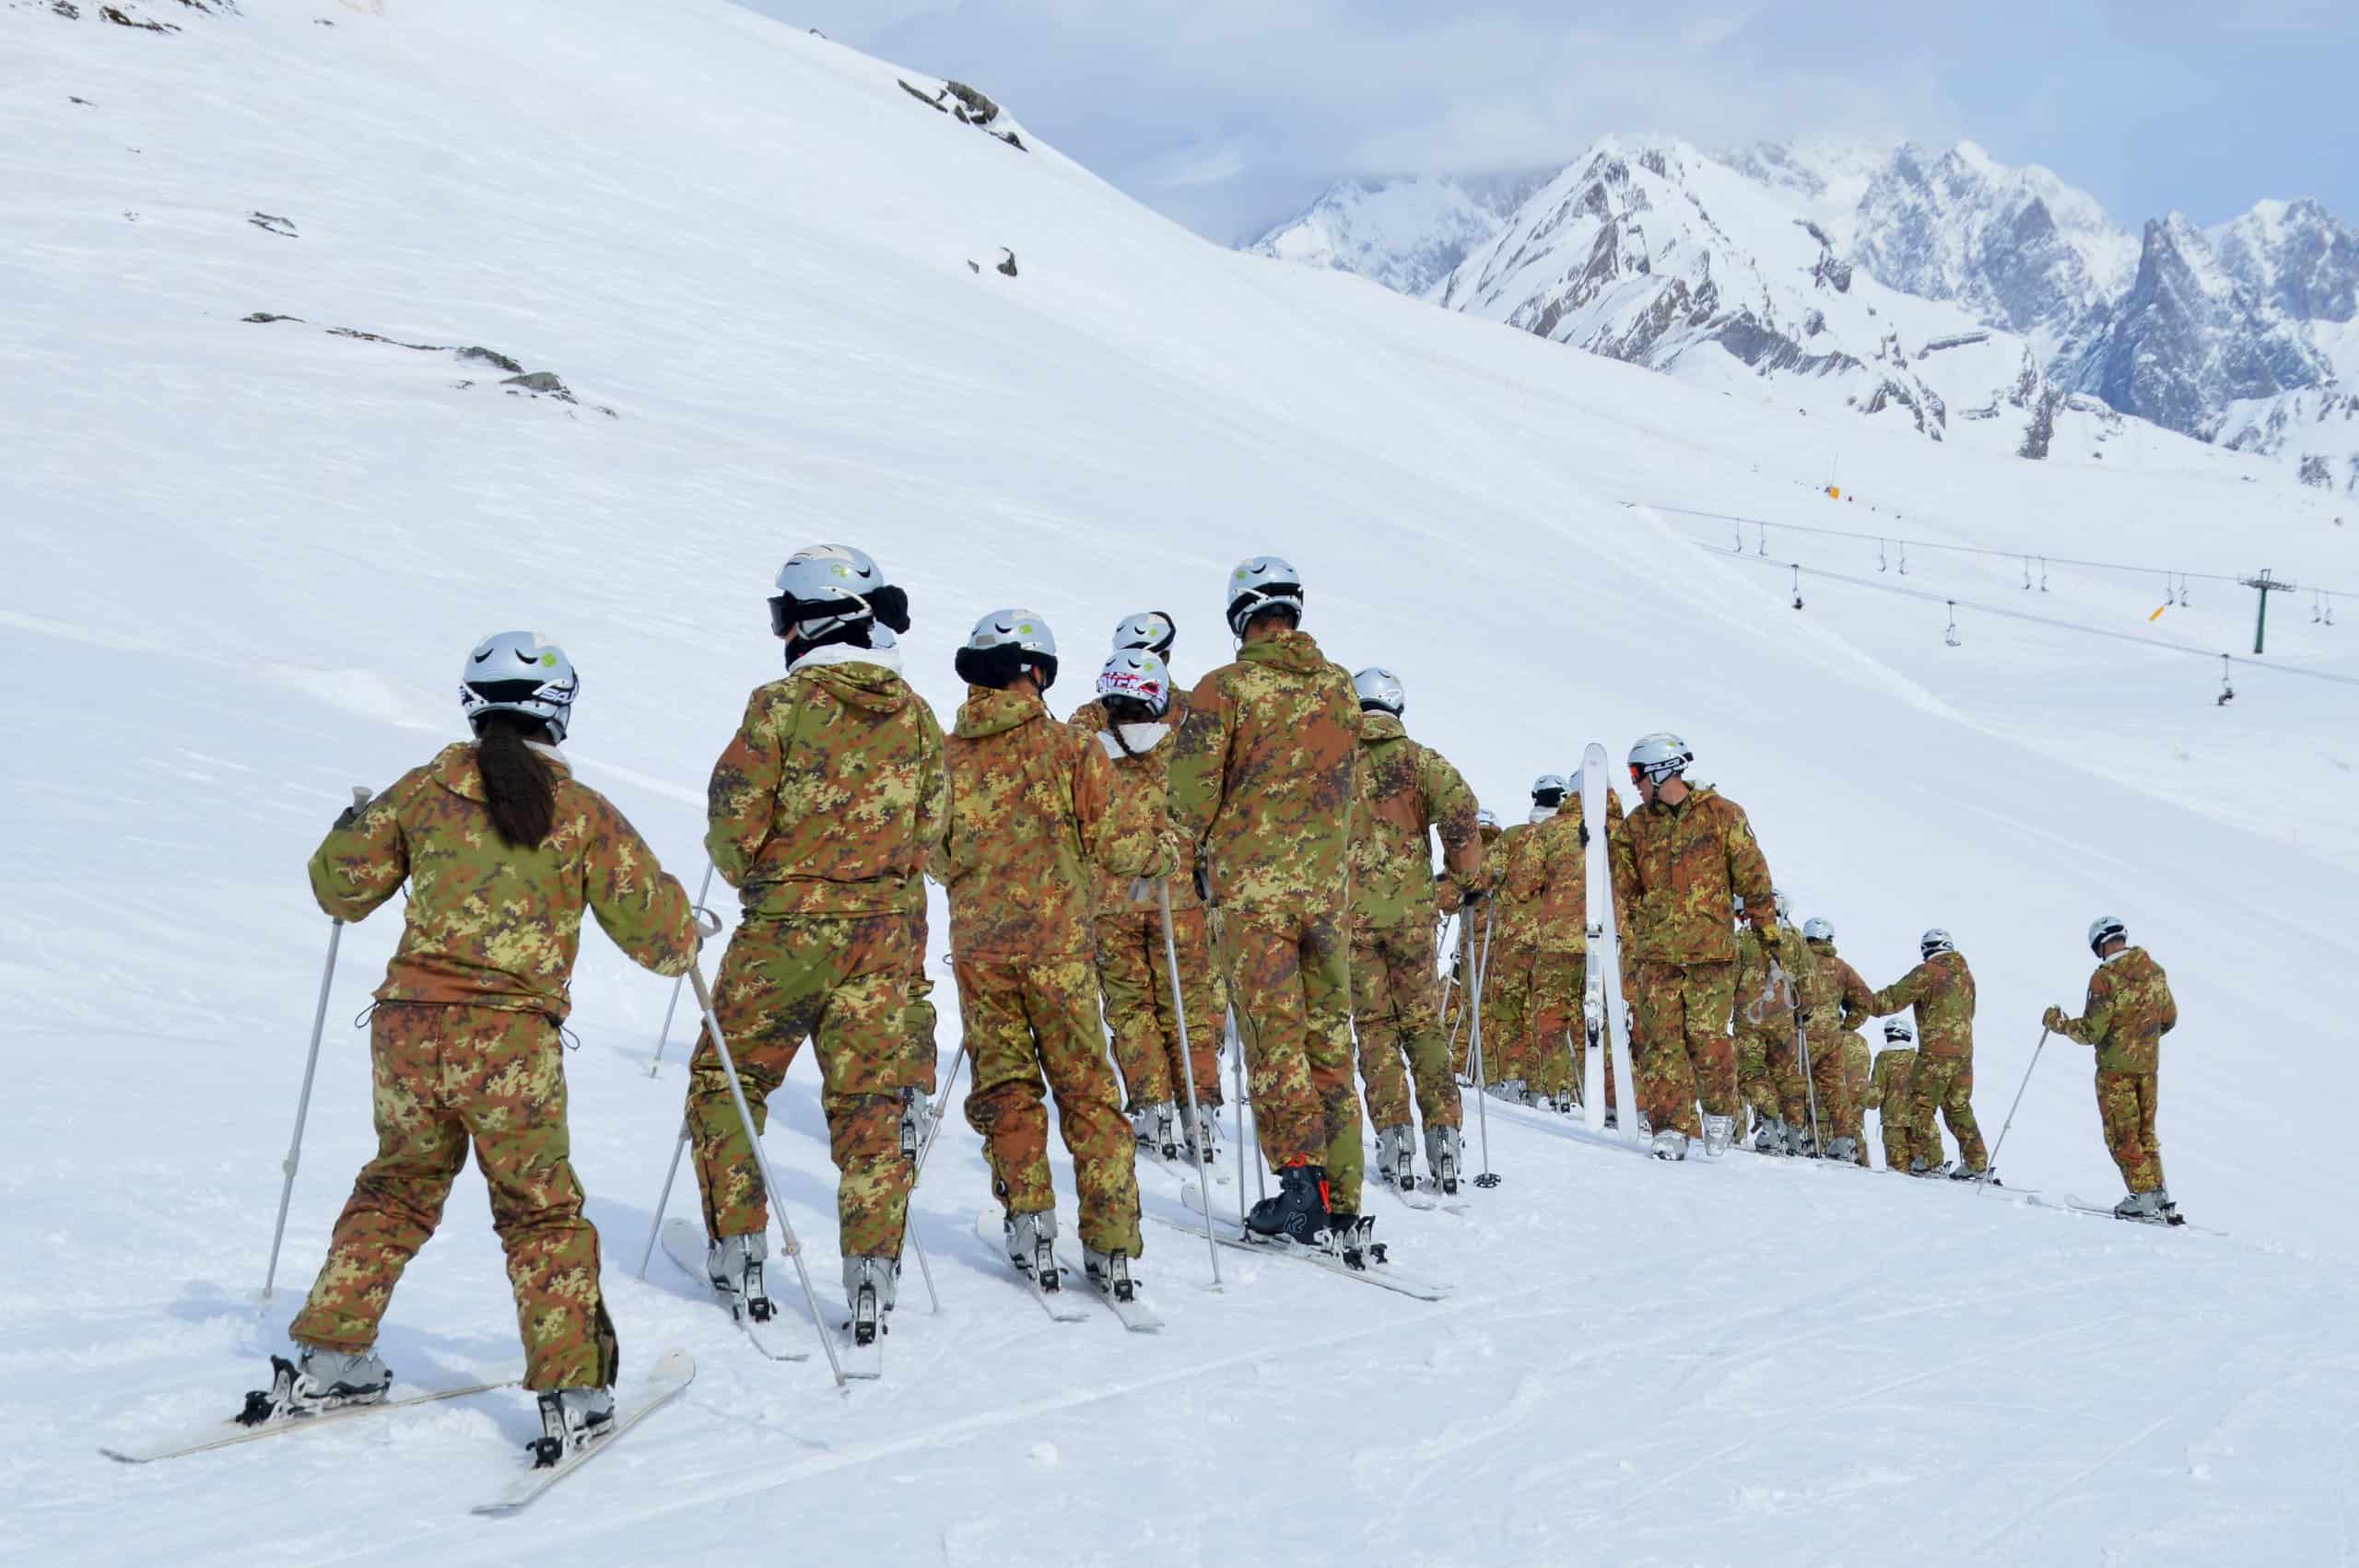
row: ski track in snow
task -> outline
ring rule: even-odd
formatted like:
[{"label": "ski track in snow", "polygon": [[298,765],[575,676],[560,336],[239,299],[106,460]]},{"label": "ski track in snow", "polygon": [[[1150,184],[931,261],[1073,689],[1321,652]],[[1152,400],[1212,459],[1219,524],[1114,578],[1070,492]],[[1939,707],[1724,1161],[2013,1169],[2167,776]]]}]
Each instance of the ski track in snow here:
[{"label": "ski track in snow", "polygon": [[[2359,578],[2359,534],[2221,464],[2026,463],[1720,395],[1331,277],[1203,246],[1032,139],[1021,154],[908,99],[889,66],[712,0],[393,0],[319,18],[256,4],[158,36],[34,6],[0,9],[0,187],[9,191],[0,495],[12,569],[0,579],[0,966],[10,1117],[0,1177],[0,1559],[95,1564],[688,1560],[814,1540],[845,1561],[1493,1563],[2177,1562],[2353,1560],[2359,1246],[2339,1126],[2358,819],[2345,689],[2239,667],[2230,708],[2201,660],[1968,614],[1949,648],[1940,606],[1814,584],[1796,614],[1782,573],[1710,557],[1731,536],[1673,506],[1766,519],[1771,554],[1872,572],[1870,547],[1780,531],[1805,522],[2345,582]],[[532,624],[564,640],[585,673],[572,750],[690,887],[701,873],[702,782],[749,689],[778,668],[760,603],[784,551],[831,535],[865,544],[911,592],[910,679],[945,719],[960,697],[948,654],[974,613],[1033,601],[1074,649],[1059,702],[1078,701],[1099,628],[1149,603],[1178,616],[1183,679],[1224,659],[1215,585],[1239,556],[1281,550],[1310,578],[1309,627],[1338,661],[1402,671],[1410,723],[1512,821],[1532,775],[1671,724],[1747,811],[1799,915],[1827,914],[1872,985],[1903,973],[1927,924],[1957,931],[1981,984],[1976,1105],[1994,1141],[2051,1000],[2078,1008],[2087,919],[2117,910],[2170,969],[2185,1021],[2164,1054],[2162,1129],[2174,1193],[2218,1237],[2109,1225],[1962,1188],[1737,1155],[1671,1167],[1552,1114],[1474,1105],[1505,1184],[1456,1214],[1377,1210],[1403,1269],[1460,1283],[1429,1305],[1226,1249],[1215,1294],[1200,1234],[1151,1227],[1140,1273],[1165,1331],[1047,1320],[970,1239],[989,1176],[963,1121],[946,1127],[912,1210],[945,1307],[906,1276],[882,1382],[834,1392],[821,1359],[773,1365],[668,1264],[633,1277],[679,1117],[684,1015],[660,1077],[644,1071],[671,988],[584,940],[567,1064],[574,1141],[629,1377],[674,1344],[698,1358],[694,1387],[521,1520],[471,1519],[537,1426],[513,1390],[135,1469],[96,1445],[233,1411],[282,1336],[372,1137],[360,1012],[398,934],[397,908],[346,931],[274,1303],[256,1308],[325,931],[299,868],[355,781],[381,787],[459,732],[449,677],[484,631]],[[500,1253],[472,1170],[401,1287],[381,1342],[406,1382],[512,1376],[521,1359]],[[2083,1047],[2050,1040],[2002,1153],[2006,1177],[2048,1191],[2111,1192]],[[767,1138],[826,1317],[839,1313],[834,1189],[812,1066],[797,1062]],[[2041,612],[2135,633],[2160,586],[2055,568]],[[564,377],[578,404],[508,395],[475,365],[323,330],[495,348]],[[1919,553],[1909,586],[2025,604],[2013,564]],[[2155,635],[2243,649],[2249,598],[2207,583]],[[2359,675],[2359,655],[2278,604],[2271,658]],[[815,1331],[781,1259],[780,1340]],[[1148,1210],[1186,1221],[1174,1181],[1146,1181]],[[1021,276],[968,270],[1008,244]]]}]

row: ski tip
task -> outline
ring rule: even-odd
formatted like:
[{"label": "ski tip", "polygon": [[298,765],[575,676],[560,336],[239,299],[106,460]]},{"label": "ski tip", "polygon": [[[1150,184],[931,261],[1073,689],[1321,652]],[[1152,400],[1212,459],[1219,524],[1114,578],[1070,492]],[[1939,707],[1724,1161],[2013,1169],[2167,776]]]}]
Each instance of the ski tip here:
[{"label": "ski tip", "polygon": [[675,1347],[660,1355],[650,1371],[650,1381],[685,1385],[693,1380],[697,1370],[694,1357],[687,1350]]}]

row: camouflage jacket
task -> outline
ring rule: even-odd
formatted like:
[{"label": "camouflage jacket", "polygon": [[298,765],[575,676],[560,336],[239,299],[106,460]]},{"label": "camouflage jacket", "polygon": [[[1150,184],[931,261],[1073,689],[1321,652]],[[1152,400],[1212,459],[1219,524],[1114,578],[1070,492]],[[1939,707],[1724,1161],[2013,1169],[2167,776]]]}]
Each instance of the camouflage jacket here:
[{"label": "camouflage jacket", "polygon": [[1539,934],[1539,896],[1544,884],[1545,867],[1539,850],[1538,834],[1544,822],[1538,824],[1528,822],[1507,825],[1495,848],[1496,872],[1492,885],[1496,944],[1536,945]]},{"label": "camouflage jacket", "polygon": [[2158,1071],[2160,1038],[2177,1026],[2177,1012],[2164,969],[2142,948],[2128,946],[2101,962],[2089,981],[2083,1017],[2059,1021],[2055,1031],[2080,1043],[2098,1047],[2097,1068],[2104,1071],[2153,1072]]},{"label": "camouflage jacket", "polygon": [[[1738,965],[1733,1026],[1738,1033],[1790,1042],[1795,1013],[1784,987],[1771,987],[1759,932],[1749,924],[1732,932]],[[1790,923],[1780,925],[1777,958],[1803,1012],[1815,1014],[1817,1003],[1825,1000],[1827,979],[1813,952]]]},{"label": "camouflage jacket", "polygon": [[1749,909],[1768,909],[1774,903],[1769,872],[1742,808],[1709,786],[1696,787],[1675,807],[1657,802],[1629,814],[1622,836],[1611,837],[1616,904],[1628,910],[1638,956],[1644,961],[1674,964],[1730,962],[1740,956],[1733,927],[1733,899],[1742,897]]},{"label": "camouflage jacket", "polygon": [[[1108,727],[1087,732],[1109,762],[1113,809],[1123,817],[1142,816],[1159,829],[1167,818],[1168,769],[1175,744],[1176,726],[1159,724],[1150,727],[1161,736],[1144,751],[1125,751],[1123,743]],[[1133,901],[1132,895],[1136,877],[1099,870],[1096,878],[1094,907],[1098,913],[1159,907],[1151,892],[1144,901]],[[1178,863],[1169,880],[1169,902],[1175,911],[1200,906],[1193,882],[1195,848],[1172,834]],[[1095,708],[1103,715],[1097,704],[1086,704],[1075,715],[1076,720]]]},{"label": "camouflage jacket", "polygon": [[1894,1047],[1875,1053],[1868,1091],[1860,1105],[1860,1110],[1897,1110],[1916,1065],[1918,1052],[1914,1047]]},{"label": "camouflage jacket", "polygon": [[1892,986],[1873,994],[1867,1006],[1874,1016],[1885,1016],[1914,1007],[1920,1052],[1929,1057],[1970,1058],[1972,1051],[1972,1024],[1976,1003],[1976,984],[1962,954],[1937,953]]},{"label": "camouflage jacket", "polygon": [[1245,646],[1237,661],[1206,674],[1192,695],[1169,771],[1169,813],[1183,837],[1206,846],[1215,900],[1242,912],[1340,910],[1348,906],[1348,846],[1354,834],[1362,716],[1349,674],[1325,659],[1310,636],[1292,629]]},{"label": "camouflage jacket", "polygon": [[755,689],[737,733],[714,766],[709,787],[707,848],[722,877],[738,891],[747,914],[851,916],[901,912],[922,901],[921,870],[944,830],[947,808],[942,732],[929,707],[900,679],[897,651],[829,647],[802,660],[781,679]]},{"label": "camouflage jacket", "polygon": [[687,895],[622,814],[598,792],[575,781],[552,749],[542,749],[557,776],[554,831],[536,849],[505,845],[493,829],[473,743],[457,742],[406,775],[328,835],[309,862],[310,883],[322,909],[340,921],[360,921],[409,881],[404,933],[375,998],[383,1002],[455,1003],[565,1018],[585,906],[620,949],[636,962],[668,977],[684,973],[698,950]]},{"label": "camouflage jacket", "polygon": [[1092,893],[1099,872],[1135,877],[1155,868],[1160,822],[1146,813],[1152,800],[1136,793],[1118,811],[1113,769],[1097,738],[1061,723],[1031,694],[971,687],[945,747],[950,795],[949,831],[933,856],[933,872],[949,893],[952,951],[957,957],[1062,959],[1093,953]]},{"label": "camouflage jacket", "polygon": [[1821,968],[1830,972],[1830,983],[1840,1015],[1840,1025],[1845,1029],[1856,1029],[1864,1021],[1873,1016],[1872,1006],[1873,993],[1855,968],[1839,956],[1832,941],[1814,941],[1807,944]]},{"label": "camouflage jacket", "polygon": [[[1563,954],[1587,954],[1588,850],[1582,840],[1594,837],[1587,833],[1582,797],[1573,792],[1554,817],[1530,827],[1530,853],[1536,863],[1539,883],[1532,898],[1538,944],[1543,952]],[[1620,832],[1624,819],[1618,794],[1609,789],[1606,793],[1608,835]],[[1617,910],[1617,934],[1624,952],[1628,950],[1631,932],[1626,913]],[[1607,845],[1595,844],[1598,854],[1608,854]]]},{"label": "camouflage jacket", "polygon": [[1461,889],[1482,886],[1482,857],[1476,826],[1477,801],[1459,772],[1440,754],[1407,736],[1399,718],[1384,711],[1364,712],[1361,743],[1365,755],[1357,814],[1367,827],[1352,844],[1353,925],[1367,930],[1429,926],[1438,909],[1431,836],[1438,829],[1444,848],[1445,875]]}]

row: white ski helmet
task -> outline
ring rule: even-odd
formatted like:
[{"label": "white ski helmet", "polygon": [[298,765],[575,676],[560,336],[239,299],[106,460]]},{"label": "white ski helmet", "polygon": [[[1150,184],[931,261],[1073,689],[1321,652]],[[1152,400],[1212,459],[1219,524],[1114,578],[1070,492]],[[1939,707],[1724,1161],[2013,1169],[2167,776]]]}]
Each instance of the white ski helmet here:
[{"label": "white ski helmet", "polygon": [[1929,958],[1939,953],[1955,953],[1955,944],[1951,935],[1945,929],[1935,928],[1925,930],[1920,939],[1920,955]]},{"label": "white ski helmet", "polygon": [[2100,917],[2090,924],[2087,932],[2088,944],[2093,954],[2099,953],[2105,943],[2117,939],[2127,942],[2128,934],[2126,925],[2118,918],[2107,915]]},{"label": "white ski helmet", "polygon": [[1171,693],[1169,674],[1160,657],[1145,648],[1119,649],[1106,662],[1096,680],[1096,692],[1100,698],[1133,701],[1142,705],[1157,718],[1168,710]]},{"label": "white ski helmet", "polygon": [[1532,787],[1532,799],[1536,805],[1552,807],[1560,806],[1569,790],[1569,786],[1563,775],[1544,774],[1536,778]]},{"label": "white ski helmet", "polygon": [[1781,888],[1773,887],[1773,907],[1776,917],[1781,920],[1790,919],[1790,902],[1785,891]]},{"label": "white ski helmet", "polygon": [[1262,611],[1275,607],[1291,608],[1298,618],[1304,611],[1304,594],[1298,572],[1285,559],[1273,556],[1254,556],[1239,563],[1228,576],[1225,616],[1233,634],[1241,638],[1245,625]]},{"label": "white ski helmet", "polygon": [[769,601],[773,634],[782,638],[798,635],[806,641],[872,618],[898,634],[910,629],[906,592],[890,584],[873,557],[852,546],[821,544],[796,552],[786,562],[776,578],[777,594]]},{"label": "white ski helmet", "polygon": [[1130,615],[1117,625],[1110,646],[1117,651],[1138,649],[1147,649],[1161,659],[1167,660],[1176,638],[1176,626],[1168,614],[1156,610]]},{"label": "white ski helmet", "polygon": [[1903,1019],[1894,1018],[1886,1021],[1884,1026],[1884,1035],[1886,1041],[1893,1044],[1913,1044],[1916,1037],[1912,1026]]},{"label": "white ski helmet", "polygon": [[1405,692],[1402,682],[1394,673],[1384,667],[1371,666],[1357,673],[1354,677],[1354,686],[1362,710],[1379,709],[1398,717],[1403,712],[1405,706]]},{"label": "white ski helmet", "polygon": [[1679,775],[1695,761],[1694,754],[1684,740],[1672,732],[1654,732],[1639,739],[1629,751],[1627,761],[1634,784],[1643,779],[1659,783],[1664,778]]},{"label": "white ski helmet", "polygon": [[1833,942],[1836,935],[1832,922],[1825,918],[1812,918],[1804,922],[1802,930],[1806,941]]},{"label": "white ski helmet", "polygon": [[1053,685],[1059,665],[1055,640],[1046,619],[1028,610],[1011,607],[989,613],[976,622],[965,645],[955,655],[954,665],[960,677],[972,685],[999,688],[1006,686],[1024,667],[1039,669],[1043,690]]},{"label": "white ski helmet", "polygon": [[1477,820],[1478,829],[1486,828],[1496,831],[1500,830],[1500,825],[1496,813],[1487,808],[1478,808]]},{"label": "white ski helmet", "polygon": [[494,712],[516,712],[537,720],[546,726],[555,741],[562,743],[568,731],[570,708],[579,692],[579,674],[562,649],[532,631],[497,633],[481,640],[471,652],[462,675],[461,702],[471,728],[477,728],[481,716]]}]

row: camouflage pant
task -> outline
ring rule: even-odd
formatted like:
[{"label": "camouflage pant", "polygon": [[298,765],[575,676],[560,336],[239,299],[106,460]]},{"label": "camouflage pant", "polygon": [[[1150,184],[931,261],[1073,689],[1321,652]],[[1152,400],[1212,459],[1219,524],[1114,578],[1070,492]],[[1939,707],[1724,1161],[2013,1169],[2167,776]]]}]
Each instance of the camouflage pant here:
[{"label": "camouflage pant", "polygon": [[[1127,907],[1099,914],[1095,922],[1096,959],[1107,1021],[1131,1110],[1167,1101],[1185,1103],[1179,1074],[1180,1059],[1179,1019],[1175,1013],[1160,909]],[[1172,938],[1179,955],[1189,1048],[1194,1059],[1193,1084],[1200,1107],[1221,1105],[1219,1052],[1225,1008],[1213,962],[1205,916],[1201,908],[1173,909]]]},{"label": "camouflage pant", "polygon": [[1696,1108],[1699,1097],[1706,1114],[1734,1117],[1739,1108],[1735,1044],[1726,1031],[1736,972],[1734,962],[1678,965],[1646,960],[1638,965],[1636,1028],[1637,1091],[1643,1110],[1656,1129],[1675,1129],[1698,1139],[1702,1134]]},{"label": "camouflage pant", "polygon": [[[1913,1047],[1894,1047],[1876,1054],[1877,1070],[1872,1076],[1872,1082],[1882,1082],[1885,1086],[1883,1096],[1874,1106],[1878,1111],[1885,1166],[1890,1171],[1906,1171],[1917,1151],[1916,1129],[1918,1117],[1907,1094],[1917,1053]],[[1888,1071],[1883,1065],[1886,1058],[1894,1059]],[[1928,1156],[1928,1164],[1937,1163],[1937,1156]]]},{"label": "camouflage pant", "polygon": [[1780,1082],[1772,1064],[1778,1056],[1790,1057],[1790,1036],[1789,1032],[1781,1047],[1778,1037],[1749,1029],[1741,1022],[1733,1044],[1737,1063],[1740,1099],[1762,1122],[1784,1119],[1784,1099]]},{"label": "camouflage pant", "polygon": [[1907,1095],[1912,1114],[1912,1155],[1920,1153],[1930,1165],[1940,1162],[1942,1145],[1933,1119],[1937,1109],[1958,1145],[1960,1161],[1969,1171],[1986,1170],[1989,1159],[1971,1106],[1973,1074],[1970,1056],[1931,1056],[1920,1049],[1911,1078]]},{"label": "camouflage pant", "polygon": [[1860,1137],[1860,1124],[1844,1063],[1841,1033],[1814,1027],[1808,1039],[1810,1084],[1802,1089],[1800,1067],[1791,1073],[1797,1088],[1796,1099],[1787,1106],[1790,1121],[1797,1111],[1803,1118],[1792,1124],[1808,1129],[1811,1106],[1814,1097],[1818,1141],[1821,1148],[1838,1136]]},{"label": "camouflage pant", "polygon": [[1857,1033],[1847,1032],[1840,1037],[1844,1081],[1853,1107],[1850,1133],[1858,1141],[1857,1164],[1864,1168],[1871,1165],[1864,1131],[1865,1096],[1872,1075],[1872,1052],[1865,1039]]},{"label": "camouflage pant", "polygon": [[[838,1168],[839,1242],[844,1256],[899,1256],[911,1173],[899,1150],[900,1090],[911,1081],[910,1020],[906,1012],[912,924],[905,915],[853,917],[797,916],[745,919],[732,936],[720,967],[713,1000],[758,1130],[767,1124],[767,1104],[806,1037],[815,1041],[823,1076],[821,1102],[829,1129],[831,1156]],[[709,1235],[721,1236],[760,1232],[769,1218],[757,1164],[707,1028],[692,1059],[686,1109]]]},{"label": "camouflage pant", "polygon": [[525,1387],[536,1390],[612,1385],[619,1366],[618,1344],[600,1291],[600,1238],[582,1214],[583,1193],[570,1164],[561,1042],[557,1026],[540,1014],[458,1006],[385,1004],[376,1008],[371,1025],[373,1108],[380,1152],[361,1171],[334,1230],[326,1260],[288,1334],[299,1342],[355,1353],[370,1347],[405,1267],[433,1234],[471,1141],[488,1191],[494,1225],[502,1243],[527,1359]]},{"label": "camouflage pant", "polygon": [[2095,1091],[2108,1151],[2119,1169],[2129,1191],[2134,1194],[2156,1190],[2165,1186],[2155,1129],[2158,1074],[2152,1072],[2099,1071],[2095,1075]]},{"label": "camouflage pant", "polygon": [[1586,977],[1586,954],[1543,951],[1535,954],[1528,996],[1522,1058],[1528,1084],[1537,1093],[1551,1095],[1567,1093],[1580,1096],[1585,1059],[1583,999]]},{"label": "camouflage pant", "polygon": [[910,966],[907,974],[903,1027],[909,1056],[904,1084],[920,1089],[930,1100],[938,1091],[937,1012],[932,1000],[933,983],[924,967],[928,929],[923,913],[914,917],[910,942]]},{"label": "camouflage pant", "polygon": [[1379,1130],[1412,1125],[1409,1073],[1414,1073],[1416,1109],[1426,1128],[1461,1126],[1461,1105],[1439,1018],[1440,983],[1436,974],[1434,942],[1429,928],[1414,924],[1401,927],[1359,930],[1354,932],[1351,965],[1353,1011],[1368,1117]]},{"label": "camouflage pant", "polygon": [[1478,1020],[1481,1026],[1482,1083],[1486,1085],[1523,1075],[1527,1047],[1524,1034],[1530,1008],[1530,993],[1535,951],[1532,944],[1504,932],[1495,932],[1491,938],[1489,956],[1480,978]]},{"label": "camouflage pant", "polygon": [[1338,909],[1294,915],[1262,910],[1230,910],[1223,922],[1229,989],[1250,1073],[1250,1096],[1262,1153],[1273,1171],[1299,1163],[1324,1164],[1335,1211],[1357,1213],[1363,1166],[1361,1119],[1354,1084],[1349,964],[1345,913]]},{"label": "camouflage pant", "polygon": [[1079,1230],[1086,1247],[1138,1258],[1143,1250],[1133,1132],[1121,1112],[1119,1090],[1106,1055],[1094,964],[1083,958],[1046,960],[954,957],[966,1044],[973,1058],[973,1088],[965,1106],[968,1122],[983,1138],[996,1193],[1011,1214],[1054,1211],[1056,1199],[1047,1154],[1047,1094],[1053,1092],[1062,1140],[1074,1163],[1080,1211]]}]

